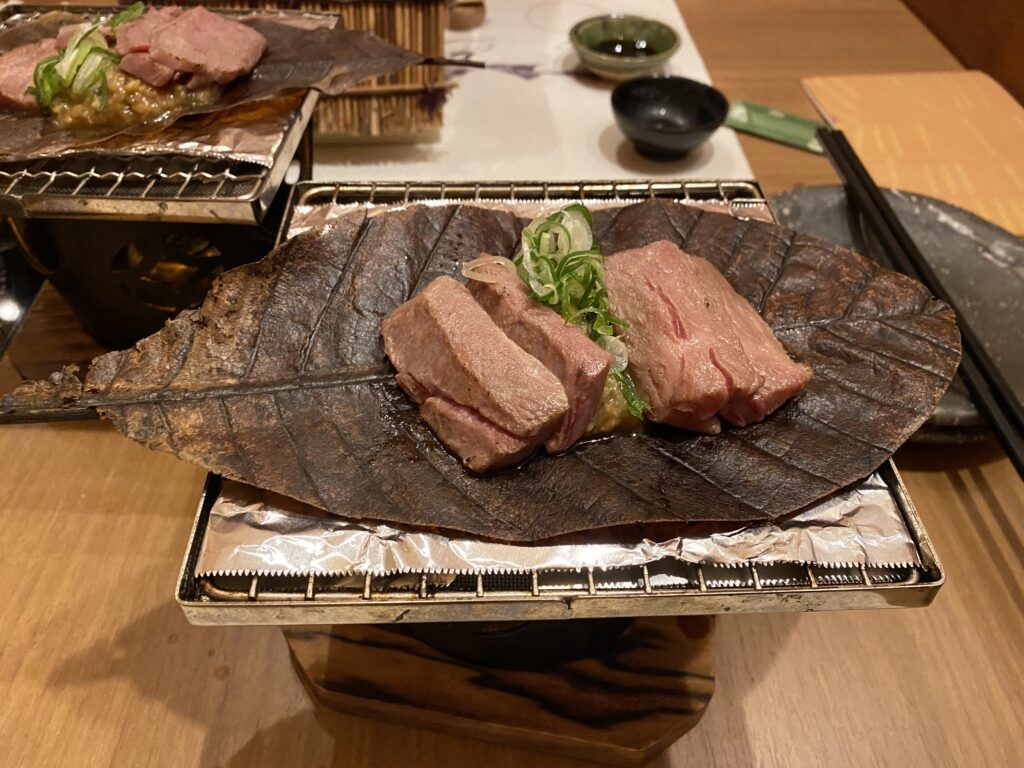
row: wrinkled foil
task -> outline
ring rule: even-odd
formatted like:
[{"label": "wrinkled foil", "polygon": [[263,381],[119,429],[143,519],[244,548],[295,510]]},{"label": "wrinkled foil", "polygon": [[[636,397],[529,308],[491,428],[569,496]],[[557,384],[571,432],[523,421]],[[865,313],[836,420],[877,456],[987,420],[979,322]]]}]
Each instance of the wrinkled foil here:
[{"label": "wrinkled foil", "polygon": [[883,479],[877,473],[858,484],[788,518],[772,522],[748,524],[666,524],[622,527],[566,536],[540,544],[511,544],[448,536],[440,532],[410,529],[378,522],[340,518],[288,498],[226,479],[212,507],[196,568],[197,576],[254,575],[268,576],[438,574],[518,573],[549,570],[603,569],[644,565],[668,558],[691,563],[710,563],[735,566],[750,563],[791,563],[839,567],[864,566],[891,567],[919,565],[918,553],[897,505]]},{"label": "wrinkled foil", "polygon": [[78,155],[123,157],[128,156],[173,156],[210,157],[254,164],[269,168],[273,167],[279,151],[290,129],[300,116],[304,94],[286,96],[242,106],[223,112],[185,119],[157,132],[141,136],[116,136],[109,139],[101,146],[68,149],[45,154],[46,158],[74,157]]}]

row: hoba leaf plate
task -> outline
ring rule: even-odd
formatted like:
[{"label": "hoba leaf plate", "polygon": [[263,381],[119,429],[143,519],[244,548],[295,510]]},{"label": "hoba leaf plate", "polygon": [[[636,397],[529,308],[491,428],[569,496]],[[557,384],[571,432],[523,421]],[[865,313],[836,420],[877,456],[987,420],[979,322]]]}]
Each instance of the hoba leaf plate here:
[{"label": "hoba leaf plate", "polygon": [[185,312],[132,348],[94,359],[82,384],[70,368],[46,381],[26,384],[0,402],[0,411],[32,415],[69,407],[92,406],[126,435],[222,474],[308,502],[339,515],[464,531],[486,538],[526,541],[614,525],[671,521],[744,521],[773,518],[795,511],[867,475],[889,457],[930,415],[959,365],[960,339],[953,313],[915,280],[879,267],[859,254],[769,223],[709,212],[679,203],[656,200],[595,211],[595,235],[607,254],[665,238],[712,262],[761,313],[794,358],[812,365],[815,376],[804,392],[759,424],[709,437],[660,427],[642,435],[584,441],[560,456],[538,455],[517,468],[486,476],[474,476],[438,441],[399,388],[382,349],[380,319],[439,274],[458,275],[459,265],[483,252],[513,254],[524,221],[507,211],[466,204],[408,207],[384,212],[361,209],[285,242],[263,260],[223,274],[199,309]]}]

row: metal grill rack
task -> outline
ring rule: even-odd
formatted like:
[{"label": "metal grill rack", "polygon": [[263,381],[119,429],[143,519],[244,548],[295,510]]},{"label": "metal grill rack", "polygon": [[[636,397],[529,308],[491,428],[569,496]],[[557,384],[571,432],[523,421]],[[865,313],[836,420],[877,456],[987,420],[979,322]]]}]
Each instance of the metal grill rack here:
[{"label": "metal grill rack", "polygon": [[767,201],[759,185],[753,181],[668,180],[664,181],[590,181],[568,182],[518,181],[494,182],[341,182],[337,183],[303,182],[293,188],[288,211],[279,234],[279,241],[287,236],[296,206],[323,206],[359,203],[378,204],[406,204],[420,202],[497,202],[522,203],[552,200],[577,199],[592,203],[634,202],[653,197],[692,203],[708,203],[722,206],[737,215],[750,215],[754,209],[769,211]]},{"label": "metal grill rack", "polygon": [[[177,600],[191,623],[209,625],[267,624],[282,625],[451,621],[493,621],[874,608],[922,606],[931,602],[944,580],[942,568],[895,466],[889,461],[880,469],[917,547],[920,567],[829,566],[815,563],[748,563],[732,566],[661,560],[643,567],[494,574],[409,574],[385,576],[354,574],[295,576],[226,575],[197,577],[196,568],[212,505],[219,491],[220,479],[211,475],[203,495],[179,581]],[[622,201],[633,202],[652,197],[721,205],[738,215],[771,215],[764,194],[754,181],[686,181],[622,182],[458,182],[300,183],[294,188],[279,238],[289,231],[296,206],[329,206],[361,203],[400,204],[422,201],[497,201],[509,203],[578,198],[589,203]]]},{"label": "metal grill rack", "polygon": [[219,490],[220,478],[209,477],[179,582],[178,601],[191,623],[204,625],[313,624],[523,620],[780,611],[799,611],[923,606],[932,601],[945,576],[892,462],[883,466],[882,471],[917,546],[921,566],[886,567],[855,565],[840,567],[811,563],[746,563],[734,566],[663,559],[645,566],[578,570],[546,570],[496,574],[352,574],[295,576],[226,575],[196,577],[195,570],[211,508]]},{"label": "metal grill rack", "polygon": [[0,214],[18,217],[82,217],[119,219],[152,218],[155,214],[162,220],[209,221],[212,216],[238,223],[253,223],[261,218],[270,200],[262,193],[274,191],[278,185],[269,183],[273,169],[251,164],[181,157],[173,158],[115,158],[107,156],[77,156],[67,159],[49,159],[0,166]]},{"label": "metal grill rack", "polygon": [[[300,162],[310,163],[307,129],[317,102],[317,93],[310,91],[285,129],[271,167],[208,157],[124,155],[85,152],[18,162],[0,162],[0,215],[18,218],[76,218],[250,224],[259,223],[276,195],[299,148],[305,143]],[[37,18],[40,14],[56,10],[90,13],[110,12],[110,7],[14,6],[0,9],[0,31]]]}]

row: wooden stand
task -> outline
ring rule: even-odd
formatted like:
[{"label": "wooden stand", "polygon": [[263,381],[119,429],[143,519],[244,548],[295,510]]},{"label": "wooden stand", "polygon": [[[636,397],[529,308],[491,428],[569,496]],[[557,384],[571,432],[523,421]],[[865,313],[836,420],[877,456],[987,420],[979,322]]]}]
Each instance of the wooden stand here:
[{"label": "wooden stand", "polygon": [[577,758],[619,765],[643,765],[698,723],[714,691],[712,619],[705,617],[636,619],[624,633],[597,646],[588,658],[557,664],[542,670],[507,670],[456,660],[400,629],[372,625],[316,627],[284,631],[294,664],[309,692],[323,705],[344,711]]}]

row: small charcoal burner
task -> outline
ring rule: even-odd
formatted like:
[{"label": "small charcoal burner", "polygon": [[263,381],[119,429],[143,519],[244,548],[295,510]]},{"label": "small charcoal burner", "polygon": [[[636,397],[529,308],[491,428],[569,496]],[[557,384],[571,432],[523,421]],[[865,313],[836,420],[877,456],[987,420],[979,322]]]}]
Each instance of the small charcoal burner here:
[{"label": "small charcoal burner", "polygon": [[283,131],[272,165],[185,156],[119,156],[88,154],[0,164],[0,214],[8,217],[29,263],[65,297],[89,334],[109,348],[122,348],[159,329],[167,319],[200,303],[214,278],[223,271],[260,258],[272,249],[290,189],[284,182],[290,166],[296,160],[299,178],[308,178],[311,171],[311,140],[308,128],[317,97],[310,91]]}]

